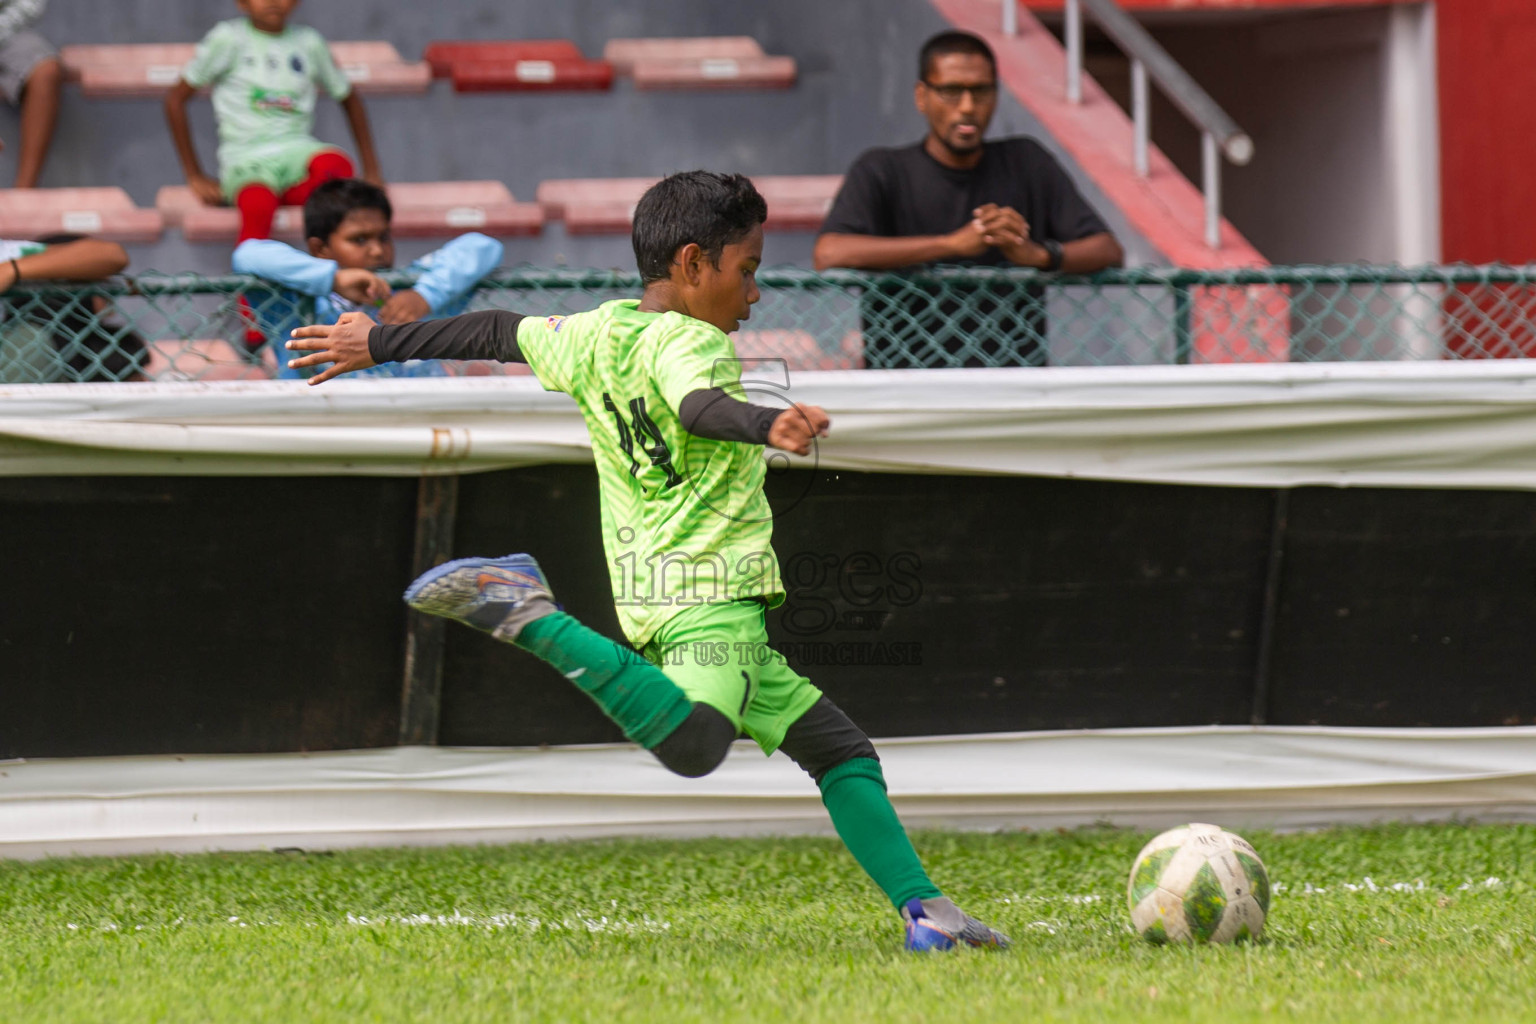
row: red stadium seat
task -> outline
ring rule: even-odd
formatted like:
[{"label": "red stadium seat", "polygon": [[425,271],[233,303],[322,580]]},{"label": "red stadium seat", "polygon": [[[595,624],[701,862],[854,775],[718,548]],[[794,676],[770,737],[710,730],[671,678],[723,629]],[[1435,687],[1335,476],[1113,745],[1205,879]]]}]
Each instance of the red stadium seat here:
[{"label": "red stadium seat", "polygon": [[740,329],[732,335],[737,356],[743,360],[783,360],[787,369],[794,371],[817,370],[862,369],[864,365],[862,336],[857,332],[851,332],[840,339],[838,349],[830,352],[823,349],[814,336],[807,331],[782,329]]},{"label": "red stadium seat", "polygon": [[611,179],[568,179],[541,182],[536,191],[536,199],[547,218],[563,220],[568,234],[604,234],[627,233],[630,229],[634,208],[644,191],[656,182],[656,178],[615,178]]},{"label": "red stadium seat", "polygon": [[66,45],[60,49],[60,58],[66,80],[79,81],[86,96],[140,96],[160,94],[180,80],[181,70],[194,54],[195,43],[171,43],[167,44],[112,44]]},{"label": "red stadium seat", "polygon": [[794,84],[797,66],[792,58],[765,55],[756,41],[748,36],[610,40],[604,50],[604,58],[613,63],[616,73],[631,75],[637,89],[785,88]]},{"label": "red stadium seat", "polygon": [[753,178],[754,184],[768,203],[768,221],[764,228],[776,231],[815,231],[819,230],[842,183],[843,175],[792,175],[758,176]]},{"label": "red stadium seat", "polygon": [[[61,48],[60,57],[67,80],[79,81],[83,94],[89,97],[139,97],[159,95],[180,79],[181,70],[194,53],[195,43],[162,44],[72,45]],[[430,86],[431,70],[425,62],[405,62],[391,44],[381,41],[331,42],[332,56],[360,94],[424,93]]]},{"label": "red stadium seat", "polygon": [[157,241],[163,233],[166,220],[158,210],[138,208],[124,189],[114,187],[91,188],[11,189],[0,190],[0,237],[29,238],[64,232],[77,233],[119,242],[146,243]]},{"label": "red stadium seat", "polygon": [[267,379],[275,376],[276,362],[269,348],[263,350],[258,362],[240,354],[230,342],[220,339],[172,339],[147,342],[147,356],[142,371],[146,378],[157,381],[228,380],[248,380]]},{"label": "red stadium seat", "polygon": [[603,58],[613,64],[617,75],[632,75],[637,61],[698,61],[710,59],[748,60],[765,56],[756,39],[745,36],[725,37],[639,38],[610,40],[604,47]]},{"label": "red stadium seat", "polygon": [[782,56],[766,56],[751,59],[713,58],[685,62],[663,61],[637,61],[634,67],[633,78],[637,90],[752,88],[789,88],[795,83],[797,70],[793,58]]},{"label": "red stadium seat", "polygon": [[[187,240],[197,242],[214,242],[233,243],[239,231],[239,212],[231,207],[213,207],[203,204],[187,186],[163,186],[156,193],[156,209],[163,215],[166,225],[179,228]],[[293,242],[302,240],[302,210],[297,207],[282,207],[278,211],[273,224],[273,237]]]},{"label": "red stadium seat", "polygon": [[[563,220],[568,235],[625,233],[629,230],[635,205],[657,178],[617,178],[612,179],[573,179],[544,181],[538,186],[536,197],[547,219]],[[768,220],[764,229],[774,231],[814,231],[819,229],[842,181],[842,175],[795,175],[791,176],[763,176],[752,179],[768,203]]]},{"label": "red stadium seat", "polygon": [[[393,230],[400,237],[451,237],[471,230],[502,237],[540,234],[545,216],[538,204],[517,202],[503,184],[495,181],[393,183],[387,186],[394,212]],[[187,186],[164,186],[157,193],[156,205],[170,225],[179,226],[189,242],[232,242],[238,234],[239,212],[229,207],[210,207],[201,203]],[[274,221],[273,236],[288,241],[301,241],[303,232],[301,207],[282,207]]]},{"label": "red stadium seat", "polygon": [[404,237],[427,237],[450,236],[473,230],[500,237],[537,235],[542,232],[544,216],[538,203],[517,202],[501,181],[469,181],[462,182],[392,183],[387,188],[394,208],[393,227],[395,234]]},{"label": "red stadium seat", "polygon": [[588,60],[574,44],[566,40],[510,40],[506,41],[454,41],[430,43],[423,54],[435,76],[451,78],[455,90],[461,92],[567,90],[605,90],[611,87],[614,69],[606,60]]}]

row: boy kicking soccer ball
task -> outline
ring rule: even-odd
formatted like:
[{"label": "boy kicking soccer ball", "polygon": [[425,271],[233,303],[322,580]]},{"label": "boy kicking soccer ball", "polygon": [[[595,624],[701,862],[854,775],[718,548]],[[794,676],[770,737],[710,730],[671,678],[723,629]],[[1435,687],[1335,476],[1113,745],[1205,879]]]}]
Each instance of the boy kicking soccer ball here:
[{"label": "boy kicking soccer ball", "polygon": [[[742,731],[768,753],[780,748],[815,780],[838,835],[903,917],[908,950],[1007,945],[1006,937],[962,912],[930,881],[887,796],[878,756],[869,739],[838,707],[769,648],[763,614],[786,598],[771,545],[771,513],[763,489],[762,445],[805,455],[830,426],[826,412],[814,406],[766,407],[744,401],[735,350],[729,337],[759,297],[754,275],[761,260],[766,204],[746,177],[698,171],[672,175],[651,188],[636,207],[632,240],[645,291],[639,300],[616,300],[581,314],[543,318],[490,310],[435,321],[379,326],[361,312],[295,331],[288,348],[310,353],[290,361],[297,368],[330,364],[310,384],[387,361],[424,358],[494,359],[527,363],[545,388],[571,394],[583,412],[598,468],[604,540],[622,629],[645,660],[558,610],[542,571],[530,555],[460,559],[424,573],[404,593],[411,607],[462,622],[544,659],[590,696],[626,734],[679,776],[700,777],[716,769]],[[722,649],[755,653],[722,666],[692,654]]]}]

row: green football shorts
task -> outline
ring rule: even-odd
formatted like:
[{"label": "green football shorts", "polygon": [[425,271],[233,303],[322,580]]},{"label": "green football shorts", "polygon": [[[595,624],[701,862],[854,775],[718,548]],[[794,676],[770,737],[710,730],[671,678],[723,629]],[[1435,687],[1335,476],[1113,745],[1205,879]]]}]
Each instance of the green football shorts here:
[{"label": "green football shorts", "polygon": [[336,147],[306,136],[299,136],[277,143],[272,143],[259,148],[257,152],[227,166],[221,166],[220,185],[230,203],[235,201],[241,189],[250,184],[264,185],[281,197],[290,189],[302,183],[308,178],[310,161],[319,153],[329,151],[343,152]]},{"label": "green football shorts", "polygon": [[822,692],[790,667],[782,655],[769,647],[762,604],[755,601],[735,601],[702,605],[684,611],[665,622],[641,653],[659,668],[693,701],[705,703],[719,710],[769,755],[778,748],[788,728],[820,699]]}]

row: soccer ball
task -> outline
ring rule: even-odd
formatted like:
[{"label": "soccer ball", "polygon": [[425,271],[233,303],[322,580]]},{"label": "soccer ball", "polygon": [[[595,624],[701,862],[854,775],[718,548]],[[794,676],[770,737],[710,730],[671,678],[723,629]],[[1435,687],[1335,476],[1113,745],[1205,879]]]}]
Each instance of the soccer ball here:
[{"label": "soccer ball", "polygon": [[1137,932],[1151,942],[1220,943],[1261,938],[1269,904],[1270,888],[1266,870],[1254,848],[1244,839],[1215,825],[1194,823],[1169,830],[1148,841],[1136,858],[1128,881],[1128,900],[1132,922]]}]

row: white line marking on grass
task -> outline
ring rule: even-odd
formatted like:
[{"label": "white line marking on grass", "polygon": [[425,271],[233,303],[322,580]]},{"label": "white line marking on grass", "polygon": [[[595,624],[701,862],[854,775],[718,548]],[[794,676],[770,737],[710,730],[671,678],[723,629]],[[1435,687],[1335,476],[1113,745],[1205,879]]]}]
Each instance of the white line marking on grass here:
[{"label": "white line marking on grass", "polygon": [[605,915],[595,917],[579,915],[558,920],[549,920],[512,913],[501,913],[486,915],[468,915],[455,911],[451,914],[426,914],[390,915],[371,917],[347,913],[346,923],[361,926],[393,925],[416,926],[471,927],[492,930],[510,929],[531,932],[542,930],[627,934],[655,934],[670,930],[670,922],[658,921],[646,916],[638,920],[612,919]]}]

